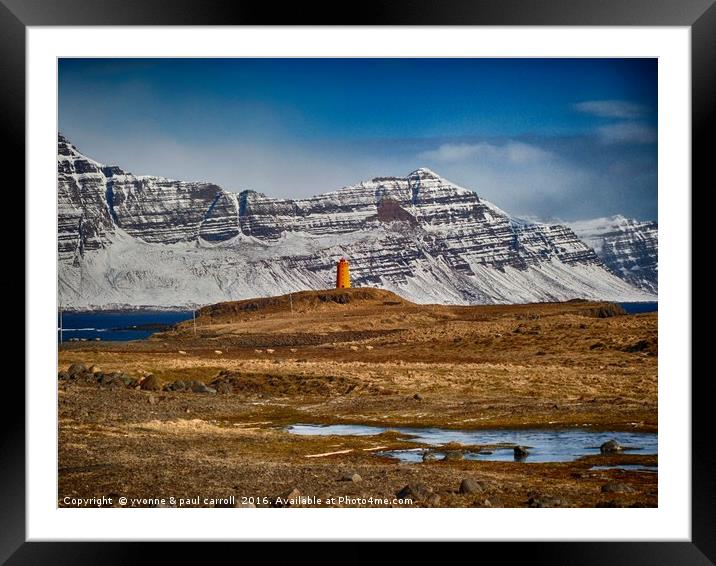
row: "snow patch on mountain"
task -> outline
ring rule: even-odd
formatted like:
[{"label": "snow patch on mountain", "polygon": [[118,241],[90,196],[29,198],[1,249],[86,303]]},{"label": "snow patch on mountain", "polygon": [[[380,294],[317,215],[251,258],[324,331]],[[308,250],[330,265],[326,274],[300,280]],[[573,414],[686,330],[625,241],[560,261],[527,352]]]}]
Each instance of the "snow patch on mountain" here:
[{"label": "snow patch on mountain", "polygon": [[609,269],[629,283],[655,295],[658,293],[658,224],[653,221],[640,221],[626,218],[620,215],[609,217],[573,222],[568,225],[579,237],[594,249],[596,253]]}]

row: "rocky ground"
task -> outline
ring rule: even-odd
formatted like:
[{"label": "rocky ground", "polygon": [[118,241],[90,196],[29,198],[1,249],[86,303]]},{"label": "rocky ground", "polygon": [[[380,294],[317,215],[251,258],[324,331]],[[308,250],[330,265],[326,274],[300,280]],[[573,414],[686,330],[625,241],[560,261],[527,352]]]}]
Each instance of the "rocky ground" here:
[{"label": "rocky ground", "polygon": [[392,431],[378,436],[296,436],[285,431],[286,425],[297,423],[355,423],[388,426],[437,426],[457,429],[588,426],[596,429],[657,431],[657,314],[623,315],[614,304],[581,302],[510,306],[458,307],[414,305],[386,291],[356,289],[310,293],[216,305],[200,310],[196,326],[190,321],[147,340],[128,343],[65,343],[59,351],[59,505],[117,505],[120,496],[133,506],[427,506],[450,507],[657,506],[657,474],[622,470],[590,470],[592,466],[620,463],[657,464],[656,456],[613,451],[565,463],[464,461],[460,455],[469,447],[449,445],[450,459],[409,464],[373,454],[378,450],[420,445]]}]

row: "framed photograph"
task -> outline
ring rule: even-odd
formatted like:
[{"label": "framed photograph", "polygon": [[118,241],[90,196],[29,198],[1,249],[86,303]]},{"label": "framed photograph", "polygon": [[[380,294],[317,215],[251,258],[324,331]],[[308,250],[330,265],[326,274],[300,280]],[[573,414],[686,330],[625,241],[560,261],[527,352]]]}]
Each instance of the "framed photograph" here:
[{"label": "framed photograph", "polygon": [[603,3],[447,3],[436,9],[392,2],[353,22],[321,21],[312,9],[274,19],[267,9],[178,4],[3,2],[0,6],[4,73],[3,110],[8,162],[26,191],[26,412],[5,430],[0,557],[9,563],[127,561],[145,550],[129,541],[486,541],[510,544],[510,553],[549,563],[710,564],[716,557],[713,464],[707,445],[704,386],[691,378],[691,186],[704,176],[714,96],[716,9],[711,1]]}]

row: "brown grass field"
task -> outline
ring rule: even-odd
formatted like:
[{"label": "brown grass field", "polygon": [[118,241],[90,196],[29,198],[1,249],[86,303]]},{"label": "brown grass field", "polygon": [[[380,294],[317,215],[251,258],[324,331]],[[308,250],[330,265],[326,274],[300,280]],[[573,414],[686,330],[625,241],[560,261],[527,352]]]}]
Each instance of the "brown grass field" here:
[{"label": "brown grass field", "polygon": [[[324,506],[401,506],[387,501],[408,483],[416,487],[411,506],[472,507],[593,506],[657,506],[657,474],[623,470],[589,470],[594,464],[634,463],[656,465],[656,457],[637,452],[590,456],[568,463],[468,461],[459,459],[410,464],[372,454],[376,449],[422,445],[390,432],[379,436],[296,436],[284,431],[290,423],[438,427],[455,429],[558,427],[657,432],[657,314],[623,315],[619,307],[608,303],[576,302],[493,306],[415,305],[389,292],[366,288],[304,292],[288,296],[224,303],[200,309],[195,325],[189,321],[139,342],[75,342],[60,345],[58,371],[65,372],[75,362],[102,372],[59,376],[59,505],[67,505],[65,497],[188,498],[188,506],[210,506],[213,499],[253,497],[257,506],[280,505],[276,498],[291,493],[322,499]],[[217,393],[175,391],[171,383],[201,381]],[[479,481],[480,491],[463,495],[457,491],[464,478]],[[324,503],[330,497],[358,498],[359,503]],[[626,484],[614,492],[601,490],[606,484]],[[343,475],[359,473],[360,481],[341,481]]]}]

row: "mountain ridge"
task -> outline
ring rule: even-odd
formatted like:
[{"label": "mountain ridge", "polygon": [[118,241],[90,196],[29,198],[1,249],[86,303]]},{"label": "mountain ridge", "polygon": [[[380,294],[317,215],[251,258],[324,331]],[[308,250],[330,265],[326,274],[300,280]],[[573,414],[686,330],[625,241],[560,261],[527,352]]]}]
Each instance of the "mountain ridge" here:
[{"label": "mountain ridge", "polygon": [[60,301],[67,308],[85,308],[121,305],[186,306],[332,286],[334,261],[341,256],[349,257],[355,285],[382,287],[413,301],[467,304],[561,300],[576,298],[648,300],[655,296],[620,279],[565,225],[519,222],[472,191],[449,182],[427,168],[418,168],[405,177],[381,177],[302,199],[276,199],[250,189],[234,194],[210,182],[188,182],[147,175],[135,176],[116,166],[106,166],[85,156],[62,135],[58,135],[58,252],[60,260]]}]

